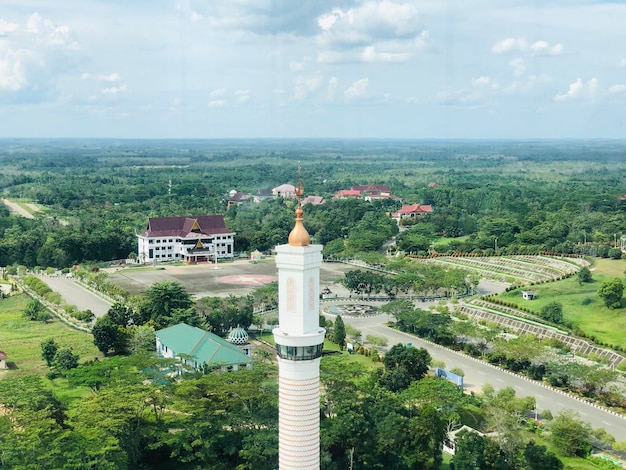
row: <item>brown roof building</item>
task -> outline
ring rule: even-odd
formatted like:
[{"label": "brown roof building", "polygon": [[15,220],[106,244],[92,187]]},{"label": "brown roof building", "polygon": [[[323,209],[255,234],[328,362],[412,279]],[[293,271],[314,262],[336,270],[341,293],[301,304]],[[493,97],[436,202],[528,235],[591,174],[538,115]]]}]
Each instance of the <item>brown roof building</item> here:
[{"label": "brown roof building", "polygon": [[138,263],[156,263],[166,261],[202,262],[215,261],[220,258],[232,258],[234,254],[234,233],[227,229],[222,215],[210,215],[206,216],[149,218],[146,230],[137,235],[138,239]]}]

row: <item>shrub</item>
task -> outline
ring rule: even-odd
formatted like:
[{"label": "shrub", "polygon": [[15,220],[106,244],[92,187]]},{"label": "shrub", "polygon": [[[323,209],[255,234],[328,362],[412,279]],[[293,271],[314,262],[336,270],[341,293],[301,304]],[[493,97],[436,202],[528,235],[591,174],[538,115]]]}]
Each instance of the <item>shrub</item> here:
[{"label": "shrub", "polygon": [[464,377],[464,372],[461,368],[457,367],[453,368],[449,371],[461,377]]},{"label": "shrub", "polygon": [[88,310],[78,311],[74,312],[72,315],[75,319],[84,322],[88,323],[92,321],[95,317],[95,315],[91,310],[87,309]]}]

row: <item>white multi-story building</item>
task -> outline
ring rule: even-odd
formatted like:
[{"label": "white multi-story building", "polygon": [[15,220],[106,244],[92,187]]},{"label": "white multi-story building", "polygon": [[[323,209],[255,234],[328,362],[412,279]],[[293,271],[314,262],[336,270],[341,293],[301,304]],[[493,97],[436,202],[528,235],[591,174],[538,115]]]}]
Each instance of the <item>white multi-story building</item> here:
[{"label": "white multi-story building", "polygon": [[319,326],[319,272],[322,259],[322,245],[310,245],[310,238],[302,223],[302,210],[299,205],[296,214],[296,222],[287,244],[276,246],[276,265],[278,269],[279,297],[279,326],[273,330],[279,365],[279,469],[284,470],[320,470],[320,387],[319,370],[325,333],[325,329]]},{"label": "white multi-story building", "polygon": [[210,216],[149,218],[146,230],[138,235],[138,254],[137,261],[141,263],[172,261],[199,262],[215,261],[218,259],[234,257],[234,233],[227,229],[222,215],[208,215]]}]

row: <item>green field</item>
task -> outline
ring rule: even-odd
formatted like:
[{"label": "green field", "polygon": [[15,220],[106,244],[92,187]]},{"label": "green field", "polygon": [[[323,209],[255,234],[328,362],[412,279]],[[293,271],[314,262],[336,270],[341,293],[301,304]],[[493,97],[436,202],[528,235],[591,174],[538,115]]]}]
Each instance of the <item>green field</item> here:
[{"label": "green field", "polygon": [[54,338],[61,348],[71,347],[75,353],[79,353],[81,361],[88,360],[102,356],[93,343],[93,337],[89,334],[75,330],[56,320],[45,323],[31,321],[22,317],[22,313],[30,298],[24,294],[0,300],[0,349],[8,355],[10,370],[0,371],[0,379],[11,376],[34,374],[45,374],[48,369],[41,357],[40,343],[47,338]]},{"label": "green field", "polygon": [[520,290],[503,293],[501,297],[538,312],[547,304],[554,301],[560,302],[563,307],[564,318],[572,322],[589,336],[594,336],[604,343],[624,346],[626,335],[626,301],[622,301],[622,308],[614,310],[606,308],[597,294],[598,289],[602,282],[614,277],[624,280],[624,271],[626,267],[626,260],[619,260],[597,259],[592,267],[593,280],[589,283],[579,284],[575,276],[562,280],[528,287],[538,294],[534,301],[524,301],[521,297]]}]

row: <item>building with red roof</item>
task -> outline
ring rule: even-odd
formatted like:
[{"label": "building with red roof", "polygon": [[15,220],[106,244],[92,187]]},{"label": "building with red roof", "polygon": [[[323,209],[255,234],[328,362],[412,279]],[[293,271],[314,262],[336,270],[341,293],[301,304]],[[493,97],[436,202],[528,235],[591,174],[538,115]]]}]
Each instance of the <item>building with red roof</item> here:
[{"label": "building with red roof", "polygon": [[395,199],[395,195],[390,192],[389,186],[385,185],[377,185],[369,184],[367,185],[356,185],[351,187],[351,189],[341,190],[337,192],[333,198],[334,199],[361,198],[369,201],[379,199]]},{"label": "building with red roof", "polygon": [[432,205],[427,205],[414,204],[410,205],[403,205],[399,211],[392,213],[392,217],[399,222],[402,218],[412,218],[419,217],[432,212]]},{"label": "building with red roof", "polygon": [[146,230],[137,235],[138,239],[138,262],[145,263],[171,261],[200,262],[215,261],[221,258],[234,258],[234,233],[227,229],[222,215],[209,215],[207,216],[185,216],[153,218],[149,218]]}]

